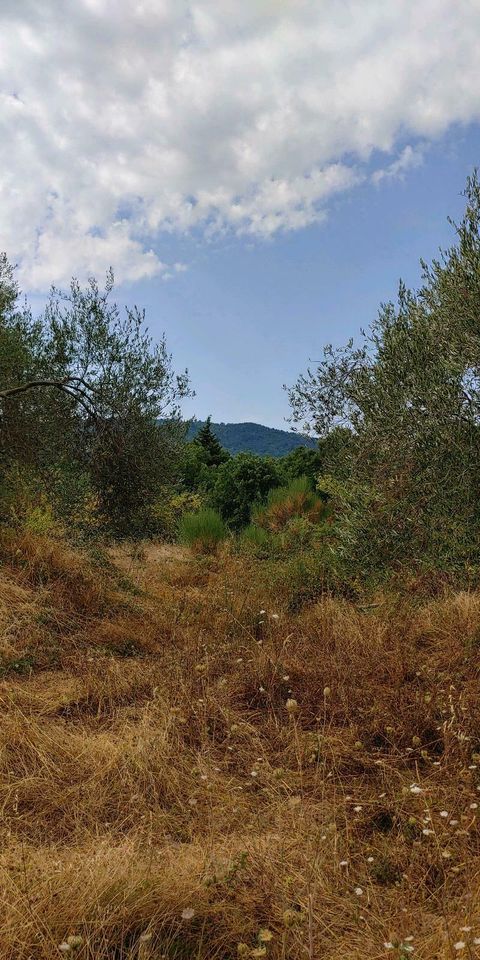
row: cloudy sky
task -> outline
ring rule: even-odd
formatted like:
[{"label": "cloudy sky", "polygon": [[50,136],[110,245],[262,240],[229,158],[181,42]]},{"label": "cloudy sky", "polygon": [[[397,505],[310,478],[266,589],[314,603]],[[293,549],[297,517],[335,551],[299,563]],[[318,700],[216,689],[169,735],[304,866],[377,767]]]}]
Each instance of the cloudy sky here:
[{"label": "cloudy sky", "polygon": [[480,79],[479,74],[480,0],[74,0],[0,0],[0,246],[18,266],[22,288],[39,299],[52,282],[64,285],[71,276],[101,275],[112,264],[121,302],[145,304],[152,331],[165,330],[178,365],[189,366],[198,397],[188,410],[223,420],[252,419],[280,426],[287,411],[281,382],[291,382],[325,341],[341,341],[371,319],[379,301],[393,295],[400,274],[413,285],[418,279],[418,256],[430,256],[451,238],[444,218],[461,210],[459,195],[467,173],[479,162]]}]

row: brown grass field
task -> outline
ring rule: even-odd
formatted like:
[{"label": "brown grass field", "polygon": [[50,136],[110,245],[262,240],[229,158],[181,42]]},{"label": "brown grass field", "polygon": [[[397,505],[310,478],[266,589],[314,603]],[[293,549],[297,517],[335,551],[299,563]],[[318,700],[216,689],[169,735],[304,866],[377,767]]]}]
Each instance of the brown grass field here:
[{"label": "brown grass field", "polygon": [[274,960],[373,960],[384,958],[480,957],[480,655],[480,594],[446,592],[429,599],[418,593],[379,596],[363,604],[326,597],[296,609],[265,565],[225,553],[217,558],[195,558],[179,548],[149,547],[135,553],[123,548],[93,559],[59,541],[14,533],[2,537],[0,585],[1,743],[0,780],[0,957],[4,960],[48,960],[64,955],[87,960],[202,960],[265,956]]}]

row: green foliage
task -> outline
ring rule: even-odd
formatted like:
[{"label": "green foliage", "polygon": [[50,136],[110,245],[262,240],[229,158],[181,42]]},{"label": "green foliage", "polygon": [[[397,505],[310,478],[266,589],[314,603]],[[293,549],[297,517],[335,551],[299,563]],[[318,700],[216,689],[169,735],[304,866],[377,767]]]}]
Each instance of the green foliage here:
[{"label": "green foliage", "polygon": [[[296,448],[316,448],[316,441],[299,433],[265,426],[257,423],[246,422],[244,423],[212,423],[212,428],[222,447],[232,455],[248,452],[254,453],[261,456],[284,457]],[[188,440],[194,438],[203,425],[203,421],[195,421],[189,425]]]},{"label": "green foliage", "polygon": [[415,293],[400,284],[397,302],[382,305],[378,316],[357,347],[351,341],[339,351],[327,346],[321,365],[302,376],[290,392],[294,421],[308,423],[320,437],[328,437],[332,429],[340,425],[352,431],[344,459],[343,484],[337,491],[337,529],[340,549],[361,571],[406,563],[466,566],[476,559],[480,537],[480,514],[478,496],[480,480],[480,254],[480,187],[476,174],[467,181],[465,216],[456,230],[456,244],[430,266],[423,264],[423,287]]},{"label": "green foliage", "polygon": [[227,537],[227,528],[222,518],[218,512],[210,508],[206,508],[196,512],[188,512],[183,515],[179,524],[179,538],[181,542],[191,547],[196,553],[215,553],[219,545]]},{"label": "green foliage", "polygon": [[204,462],[207,467],[216,467],[228,460],[230,455],[227,451],[223,449],[211,427],[211,419],[210,415],[200,429],[193,442],[193,444],[200,446],[203,452],[204,458]]},{"label": "green foliage", "polygon": [[315,487],[319,475],[326,473],[338,476],[348,475],[348,455],[352,442],[352,435],[350,429],[339,427],[335,427],[324,437],[318,439],[316,449],[299,446],[282,459],[281,463],[285,478],[287,482],[303,476],[308,478],[311,482],[312,487]]},{"label": "green foliage", "polygon": [[217,468],[216,476],[210,495],[211,503],[220,513],[225,521],[234,529],[239,529],[248,524],[253,504],[264,500],[271,488],[277,486],[281,480],[281,473],[277,461],[269,457],[260,457],[253,454],[239,454]]},{"label": "green foliage", "polygon": [[269,491],[264,505],[256,505],[252,511],[252,518],[255,524],[273,532],[281,531],[295,517],[303,518],[313,524],[317,524],[322,520],[327,519],[328,509],[323,500],[313,491],[310,480],[306,477],[298,477],[285,486],[278,487]]},{"label": "green foliage", "polygon": [[194,442],[188,442],[183,445],[180,468],[180,477],[183,488],[190,491],[206,491],[210,489],[214,483],[217,467],[208,464],[208,455],[205,449],[201,445]]},{"label": "green foliage", "polygon": [[281,460],[283,473],[287,483],[301,477],[307,477],[314,488],[318,476],[322,470],[323,464],[323,459],[320,449],[313,449],[305,447],[297,447]]},{"label": "green foliage", "polygon": [[272,553],[274,545],[271,536],[268,531],[252,523],[242,530],[239,536],[239,545],[241,552],[255,557],[258,559],[269,557]]},{"label": "green foliage", "polygon": [[97,502],[98,514],[113,532],[124,534],[143,534],[151,529],[153,505],[160,487],[176,478],[185,431],[177,401],[188,393],[187,375],[175,376],[164,338],[154,345],[144,325],[144,315],[136,307],[122,315],[111,297],[114,279],[109,275],[103,292],[92,279],[84,290],[74,279],[67,294],[53,289],[42,315],[34,321],[28,308],[19,309],[12,272],[4,256],[0,261],[0,458],[3,469],[15,463],[35,474],[47,489],[57,471],[87,476]]}]

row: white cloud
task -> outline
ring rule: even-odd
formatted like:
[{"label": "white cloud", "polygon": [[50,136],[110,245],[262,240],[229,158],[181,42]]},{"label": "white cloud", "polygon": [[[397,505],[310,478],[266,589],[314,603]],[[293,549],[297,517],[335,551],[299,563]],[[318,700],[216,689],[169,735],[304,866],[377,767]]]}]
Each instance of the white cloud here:
[{"label": "white cloud", "polygon": [[[41,290],[52,281],[65,282],[71,274],[100,273],[112,262],[119,281],[155,275],[172,276],[179,266],[164,264],[155,252],[158,231],[184,231],[195,227],[208,233],[231,230],[259,238],[302,227],[324,217],[330,197],[369,176],[376,182],[404,174],[421,159],[422,144],[443,133],[453,122],[469,122],[480,117],[477,42],[480,25],[480,0],[362,0],[155,0],[83,0],[67,5],[60,0],[3,0],[0,9],[0,247],[21,264],[23,283]],[[379,150],[391,155],[373,174],[365,168]]]},{"label": "white cloud", "polygon": [[404,179],[406,172],[411,169],[420,166],[423,162],[425,151],[425,144],[419,144],[414,147],[408,145],[404,148],[396,159],[385,168],[381,169],[375,170],[371,178],[376,185],[385,179]]}]

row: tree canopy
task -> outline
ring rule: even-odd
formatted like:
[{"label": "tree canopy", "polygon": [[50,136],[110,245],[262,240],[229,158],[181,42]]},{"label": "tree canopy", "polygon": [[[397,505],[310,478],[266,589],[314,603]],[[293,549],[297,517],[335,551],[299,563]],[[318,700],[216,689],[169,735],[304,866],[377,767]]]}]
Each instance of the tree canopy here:
[{"label": "tree canopy", "polygon": [[179,402],[189,391],[188,374],[175,375],[164,337],[155,344],[146,329],[144,313],[133,307],[122,314],[112,298],[113,276],[110,272],[103,291],[92,278],[84,289],[75,279],[66,293],[53,288],[41,317],[34,318],[26,305],[20,305],[13,272],[4,255],[0,268],[0,450],[3,465],[17,462],[48,475],[54,465],[75,462],[87,472],[99,501],[99,509],[118,528],[128,528],[135,515],[144,514],[162,484],[171,478],[178,460],[178,446],[186,431],[181,422]]},{"label": "tree canopy", "polygon": [[[339,425],[350,428],[353,440],[349,453],[352,480],[358,495],[355,530],[350,524],[349,533],[359,548],[369,541],[372,562],[452,552],[468,558],[478,549],[480,462],[480,187],[476,172],[467,182],[465,215],[459,225],[452,223],[457,240],[430,265],[423,263],[423,284],[416,293],[400,283],[397,301],[383,304],[376,319],[357,344],[350,340],[343,349],[325,348],[323,361],[300,377],[289,393],[293,419],[323,438]],[[346,500],[352,506],[352,487]]]}]

